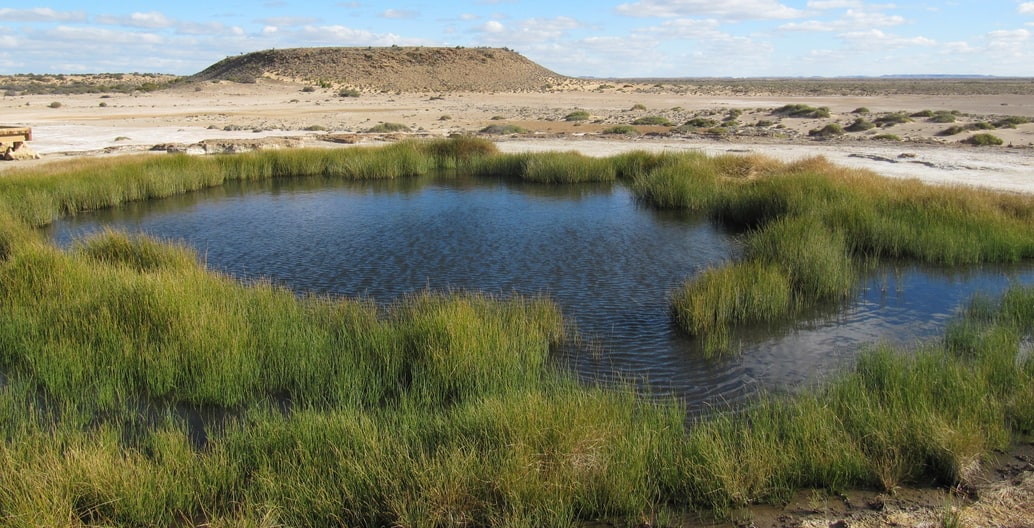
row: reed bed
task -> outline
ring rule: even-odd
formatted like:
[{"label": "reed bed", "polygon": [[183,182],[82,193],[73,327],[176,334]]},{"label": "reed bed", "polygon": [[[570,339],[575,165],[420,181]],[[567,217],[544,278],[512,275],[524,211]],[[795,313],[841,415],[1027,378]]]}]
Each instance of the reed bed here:
[{"label": "reed bed", "polygon": [[[185,189],[230,178],[285,177],[294,169],[311,176],[362,177],[382,168],[399,177],[443,165],[521,164],[534,156],[428,154],[423,146],[400,145],[377,161],[375,152],[329,153],[321,162],[308,152],[264,153],[237,158],[154,158],[93,162],[63,175],[11,175],[0,182],[0,436],[0,526],[154,525],[567,526],[599,519],[656,523],[657,518],[697,509],[720,516],[735,507],[760,502],[781,503],[799,488],[893,487],[910,483],[966,483],[988,451],[1006,446],[1013,434],[1034,432],[1034,359],[1021,351],[1034,330],[1034,289],[1013,288],[1000,299],[977,298],[942,340],[913,353],[874,348],[838,377],[791,395],[764,397],[737,412],[688,419],[677,401],[643,398],[628,387],[586,387],[551,365],[550,350],[569,335],[559,309],[548,299],[423,292],[382,308],[361,300],[298,296],[268,283],[243,284],[211,272],[186,247],[108,231],[61,251],[30,228],[54,217],[149,196],[125,189]],[[728,311],[745,322],[768,320],[800,298],[837,297],[850,275],[830,279],[815,272],[878,249],[850,244],[842,209],[826,210],[797,202],[800,196],[823,197],[837,204],[840,183],[791,191],[794,177],[818,182],[806,163],[783,167],[731,159],[703,179],[715,182],[711,197],[699,201],[707,214],[743,219],[749,256],[690,284],[694,288],[716,287],[715,303],[736,301]],[[1009,225],[1027,223],[1032,215],[1025,201],[978,194],[964,199],[935,198],[931,203]],[[706,159],[631,155],[613,161],[616,175],[635,186],[673,166],[707,166]],[[1024,257],[1025,237],[990,233],[1011,246],[977,256]],[[166,165],[206,170],[181,176],[190,184],[157,185],[157,173],[175,175]],[[747,286],[761,277],[783,292],[776,303]],[[736,199],[768,204],[763,221],[750,218]],[[873,200],[894,200],[855,181],[844,185]],[[757,191],[761,184],[785,188],[775,199]],[[17,202],[32,194],[41,208]],[[801,238],[801,245],[786,247],[785,238]],[[971,255],[961,250],[934,255]]]},{"label": "reed bed", "polygon": [[[990,263],[1011,263],[1034,258],[1034,201],[1027,197],[970,189],[928,186],[914,181],[886,180],[866,171],[839,168],[820,158],[785,164],[758,157],[706,157],[691,153],[652,171],[640,171],[630,185],[637,198],[656,207],[684,209],[704,214],[726,227],[743,233],[746,260],[778,266],[792,288],[793,300],[783,312],[770,307],[782,306],[783,288],[770,280],[768,292],[751,295],[772,296],[771,302],[743,302],[743,289],[726,285],[736,273],[706,273],[692,279],[674,296],[673,311],[677,322],[691,334],[714,332],[727,336],[730,327],[752,322],[772,322],[792,315],[802,308],[840,300],[849,295],[861,268],[882,259],[905,260],[920,263],[951,266]],[[728,339],[711,339],[710,353],[721,354]],[[731,305],[756,307],[752,314],[724,308]],[[639,165],[647,164],[639,154]]]}]

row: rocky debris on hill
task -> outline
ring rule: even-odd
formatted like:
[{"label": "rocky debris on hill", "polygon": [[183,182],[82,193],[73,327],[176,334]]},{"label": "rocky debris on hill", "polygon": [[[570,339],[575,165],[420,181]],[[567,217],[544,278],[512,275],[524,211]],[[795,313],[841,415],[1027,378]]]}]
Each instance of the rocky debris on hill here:
[{"label": "rocky debris on hill", "polygon": [[224,80],[249,83],[265,78],[294,81],[329,87],[344,87],[369,92],[442,92],[459,91],[482,92],[515,92],[540,91],[571,79],[547,69],[506,48],[475,48],[405,47],[393,46],[388,48],[360,47],[333,47],[268,50],[227,58],[194,75],[192,79],[198,81]]}]

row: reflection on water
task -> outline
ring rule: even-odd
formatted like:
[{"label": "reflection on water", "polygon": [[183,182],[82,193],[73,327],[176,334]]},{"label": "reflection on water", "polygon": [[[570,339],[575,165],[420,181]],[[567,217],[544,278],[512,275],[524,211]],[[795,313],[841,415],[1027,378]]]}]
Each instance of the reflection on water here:
[{"label": "reflection on water", "polygon": [[827,308],[798,321],[743,331],[737,337],[742,353],[706,361],[693,340],[679,333],[669,320],[668,295],[688,277],[738,255],[736,238],[699,219],[638,207],[626,189],[615,185],[553,186],[460,180],[419,180],[349,183],[316,179],[237,184],[156,202],[141,203],[64,220],[49,228],[51,236],[61,245],[107,226],[185,242],[196,248],[209,267],[243,279],[266,278],[300,292],[366,297],[385,303],[416,290],[475,290],[495,294],[549,295],[578,327],[588,344],[561,351],[561,359],[586,380],[633,379],[651,393],[679,395],[695,408],[737,401],[763,387],[774,391],[797,386],[842,367],[863,347],[880,342],[909,345],[938,336],[949,316],[976,291],[998,293],[1012,282],[1031,283],[1032,267],[957,271],[885,266],[863,281],[857,298],[841,309]]}]

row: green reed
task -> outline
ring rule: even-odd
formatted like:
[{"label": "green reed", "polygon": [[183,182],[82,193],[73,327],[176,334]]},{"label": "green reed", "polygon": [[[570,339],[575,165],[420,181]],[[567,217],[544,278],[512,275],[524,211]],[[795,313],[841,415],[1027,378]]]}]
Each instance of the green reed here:
[{"label": "green reed", "polygon": [[[191,249],[109,231],[60,251],[29,228],[65,214],[236,178],[311,176],[358,178],[383,169],[396,178],[455,163],[524,167],[535,155],[428,155],[423,146],[410,144],[383,150],[389,160],[376,160],[377,150],[263,153],[227,158],[143,157],[68,165],[69,174],[16,174],[0,177],[0,433],[0,526],[208,524],[212,526],[341,525],[415,525],[556,526],[603,519],[651,523],[660,512],[702,509],[719,514],[755,502],[783,503],[797,489],[968,482],[988,451],[1006,446],[1013,434],[1034,432],[1034,361],[1021,351],[1034,329],[1034,289],[1013,288],[1000,299],[976,298],[940,342],[909,353],[880,347],[864,354],[844,373],[790,395],[762,397],[739,411],[690,419],[675,401],[639,397],[628,387],[587,387],[551,365],[550,350],[569,334],[558,308],[546,299],[424,292],[379,308],[368,301],[302,296],[263,282],[243,284],[205,269]],[[923,254],[944,260],[1025,258],[1027,237],[1009,230],[1034,218],[1025,199],[978,192],[966,195],[906,186],[888,194],[861,174],[821,178],[821,160],[785,165],[754,158],[626,154],[612,160],[617,176],[646,192],[650,178],[680,186],[674,166],[704,174],[687,188],[711,187],[704,198],[665,194],[745,233],[744,258],[686,285],[704,315],[684,317],[706,339],[728,338],[728,321],[750,324],[780,319],[808,300],[840,298],[860,257]],[[877,204],[892,217],[929,221],[954,216],[988,229],[979,250],[857,242],[848,226],[864,221],[857,203]],[[174,168],[205,169],[176,183]]]}]

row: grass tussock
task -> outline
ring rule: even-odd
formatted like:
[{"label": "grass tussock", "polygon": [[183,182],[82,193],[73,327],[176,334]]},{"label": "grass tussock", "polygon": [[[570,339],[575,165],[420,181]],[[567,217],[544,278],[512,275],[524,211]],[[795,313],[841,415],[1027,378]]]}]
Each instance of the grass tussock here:
[{"label": "grass tussock", "polygon": [[[1034,206],[1021,197],[891,182],[815,159],[786,164],[755,157],[630,153],[591,162],[574,155],[501,155],[477,141],[433,146],[407,143],[377,150],[294,152],[214,158],[138,158],[67,165],[68,174],[17,173],[0,178],[0,373],[0,515],[11,525],[42,526],[201,524],[213,525],[402,525],[559,526],[612,517],[636,523],[667,511],[704,510],[720,515],[735,507],[762,502],[781,504],[800,488],[894,487],[910,483],[966,484],[987,452],[1005,446],[1014,433],[1034,433],[1034,359],[1024,352],[1034,331],[1034,289],[1016,287],[999,299],[976,298],[940,341],[912,353],[876,348],[835,379],[787,397],[764,397],[739,411],[690,420],[676,402],[644,399],[627,388],[583,387],[550,365],[550,350],[567,335],[559,309],[548,299],[423,292],[382,308],[362,300],[304,297],[266,283],[242,284],[206,270],[192,251],[172,244],[107,231],[66,251],[45,242],[31,227],[52,215],[123,203],[130,188],[173,189],[228,179],[314,175],[349,177],[419,174],[433,166],[505,169],[519,176],[531,166],[548,181],[573,166],[605,163],[647,203],[694,209],[744,233],[744,259],[706,272],[675,295],[676,318],[719,348],[728,345],[730,324],[766,323],[785,317],[808,299],[838,299],[849,285],[858,256],[891,256],[946,263],[1006,261],[1030,257]],[[39,210],[19,202],[32,195]],[[78,182],[84,173],[103,181]]]},{"label": "grass tussock", "polygon": [[[1016,262],[1034,257],[1034,203],[1030,199],[991,192],[933,187],[906,181],[889,181],[867,172],[836,167],[821,158],[786,164],[743,157],[737,165],[724,158],[684,155],[634,179],[632,189],[637,198],[656,207],[688,209],[710,217],[731,229],[745,230],[745,260],[776,265],[793,289],[793,308],[841,299],[850,292],[858,264],[876,259],[904,259],[942,265]],[[724,336],[729,330],[716,323],[716,314],[729,314],[728,326],[766,320],[760,315],[745,316],[724,306],[740,306],[744,298],[737,288],[688,284],[681,290],[726,292],[731,299],[711,302],[715,310],[706,313],[676,308],[678,323],[691,334],[704,334],[712,329]],[[730,280],[735,274],[708,273],[692,279],[689,283]],[[771,314],[773,321],[787,314],[760,308],[756,314]],[[690,322],[696,316],[706,319],[701,323]]]}]

